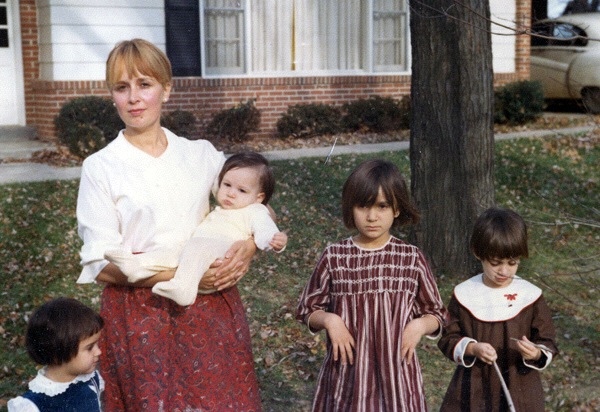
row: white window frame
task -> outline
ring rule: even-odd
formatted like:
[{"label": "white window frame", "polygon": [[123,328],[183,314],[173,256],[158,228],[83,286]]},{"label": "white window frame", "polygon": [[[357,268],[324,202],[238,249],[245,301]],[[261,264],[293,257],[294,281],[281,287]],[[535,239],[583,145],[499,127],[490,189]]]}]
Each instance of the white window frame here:
[{"label": "white window frame", "polygon": [[[396,65],[376,65],[374,61],[375,40],[374,35],[374,21],[375,17],[374,0],[362,0],[367,2],[365,7],[367,11],[365,19],[365,29],[368,38],[364,41],[364,51],[360,56],[362,69],[350,70],[291,70],[260,72],[255,72],[252,60],[251,42],[252,37],[251,4],[252,0],[239,0],[243,15],[244,33],[242,44],[244,61],[238,70],[222,68],[217,72],[213,70],[207,70],[206,64],[207,60],[207,55],[205,25],[205,5],[207,0],[200,0],[200,25],[201,67],[203,76],[209,78],[248,77],[290,77],[315,76],[331,76],[374,75],[392,75],[409,74],[411,65],[409,16],[408,9],[408,0],[403,1],[404,10],[397,12],[402,15],[403,22],[405,29],[401,52],[404,56],[404,63]],[[319,0],[323,2],[332,0]]]}]

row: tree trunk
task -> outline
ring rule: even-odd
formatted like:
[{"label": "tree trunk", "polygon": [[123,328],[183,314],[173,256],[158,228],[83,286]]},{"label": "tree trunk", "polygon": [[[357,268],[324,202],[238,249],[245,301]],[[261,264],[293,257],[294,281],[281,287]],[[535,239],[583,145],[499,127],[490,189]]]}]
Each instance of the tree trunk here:
[{"label": "tree trunk", "polygon": [[462,276],[475,273],[479,266],[470,252],[469,243],[473,223],[479,213],[494,204],[493,155],[493,80],[489,0],[464,0],[459,3],[449,0],[411,0],[410,28],[412,41],[412,76],[411,97],[412,115],[410,139],[411,187],[413,196],[422,216],[421,222],[414,230],[415,241],[428,257],[432,266],[437,273]]}]

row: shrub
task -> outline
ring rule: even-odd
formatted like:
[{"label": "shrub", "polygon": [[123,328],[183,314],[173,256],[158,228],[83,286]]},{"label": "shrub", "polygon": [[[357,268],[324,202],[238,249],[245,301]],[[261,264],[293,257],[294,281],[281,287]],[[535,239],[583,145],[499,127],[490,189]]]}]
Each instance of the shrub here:
[{"label": "shrub", "polygon": [[192,112],[180,110],[175,110],[161,116],[161,126],[162,126],[168,129],[178,136],[189,138],[194,135],[195,129],[196,119]]},{"label": "shrub", "polygon": [[59,141],[67,146],[70,152],[80,158],[84,158],[106,146],[107,143],[113,140],[124,125],[110,99],[97,96],[86,96],[68,100],[62,107],[54,121]]},{"label": "shrub", "polygon": [[261,118],[261,114],[254,104],[255,99],[249,99],[246,103],[242,103],[232,108],[220,111],[215,114],[207,126],[207,133],[212,136],[218,139],[226,139],[232,142],[242,142],[247,141],[249,137],[249,133],[257,131]]},{"label": "shrub", "polygon": [[297,138],[328,134],[333,134],[341,132],[341,113],[340,108],[324,104],[301,104],[288,107],[287,111],[281,116],[276,125],[279,136],[283,138],[290,136]]},{"label": "shrub", "polygon": [[508,84],[495,90],[494,122],[498,123],[507,123],[513,125],[518,125],[526,123],[540,117],[544,109],[544,95],[541,83],[537,81],[521,81]]},{"label": "shrub", "polygon": [[345,129],[352,131],[361,130],[367,130],[372,132],[379,133],[403,129],[408,129],[410,120],[410,98],[406,97],[399,101],[390,97],[372,96],[366,99],[360,99],[347,103],[343,105],[343,110],[345,114],[342,120]]}]

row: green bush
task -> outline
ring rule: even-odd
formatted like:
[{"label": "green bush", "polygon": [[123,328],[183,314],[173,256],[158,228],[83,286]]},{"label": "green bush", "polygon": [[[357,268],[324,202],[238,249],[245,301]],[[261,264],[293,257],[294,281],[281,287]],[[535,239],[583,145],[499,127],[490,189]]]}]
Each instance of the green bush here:
[{"label": "green bush", "polygon": [[110,99],[97,96],[86,96],[68,100],[62,107],[54,121],[59,141],[67,146],[70,152],[80,158],[84,158],[106,146],[107,143],[113,140],[124,125]]},{"label": "green bush", "polygon": [[360,99],[344,104],[343,107],[344,115],[342,121],[344,128],[351,131],[364,130],[379,133],[409,128],[410,118],[410,98],[406,97],[399,101],[390,97],[372,96],[366,99]]},{"label": "green bush", "polygon": [[542,115],[544,108],[544,95],[541,83],[537,81],[518,81],[506,85],[494,91],[495,96],[494,119],[495,123],[517,125],[524,124],[536,119]]},{"label": "green bush", "polygon": [[250,99],[245,103],[241,103],[235,107],[217,112],[213,117],[207,126],[206,132],[211,136],[218,139],[226,139],[232,142],[246,142],[249,138],[249,133],[257,131],[261,118],[261,114],[254,104],[255,99]]},{"label": "green bush", "polygon": [[161,126],[165,127],[178,136],[189,138],[194,135],[196,128],[196,119],[192,112],[180,110],[175,110],[161,116]]},{"label": "green bush", "polygon": [[297,138],[309,137],[319,135],[340,133],[341,129],[341,113],[340,108],[324,104],[300,104],[287,107],[287,111],[281,116],[276,125],[279,136],[283,138],[290,136]]}]

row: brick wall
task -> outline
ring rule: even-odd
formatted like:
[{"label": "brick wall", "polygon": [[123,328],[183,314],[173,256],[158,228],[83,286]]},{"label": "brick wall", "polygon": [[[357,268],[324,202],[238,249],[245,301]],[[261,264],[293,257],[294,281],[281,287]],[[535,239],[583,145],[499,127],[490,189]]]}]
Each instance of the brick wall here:
[{"label": "brick wall", "polygon": [[[215,112],[231,107],[250,98],[256,99],[256,106],[262,112],[261,131],[254,137],[263,138],[273,138],[276,132],[275,123],[289,105],[317,102],[340,105],[346,102],[372,95],[390,96],[399,98],[410,93],[410,76],[392,75],[386,76],[285,77],[275,78],[247,78],[225,79],[175,78],[170,100],[164,107],[166,112],[178,109],[192,112],[198,120],[198,133],[193,138],[202,137],[201,130]],[[53,121],[64,102],[73,97],[92,95],[109,96],[104,81],[39,81],[37,18],[35,0],[20,0],[20,5],[22,32],[26,111],[27,124],[36,127],[40,138],[44,140],[55,140]],[[496,86],[529,78],[529,35],[519,35],[516,42],[516,73],[496,74],[494,80]],[[530,0],[519,1],[517,12],[520,24],[529,24]]]}]

